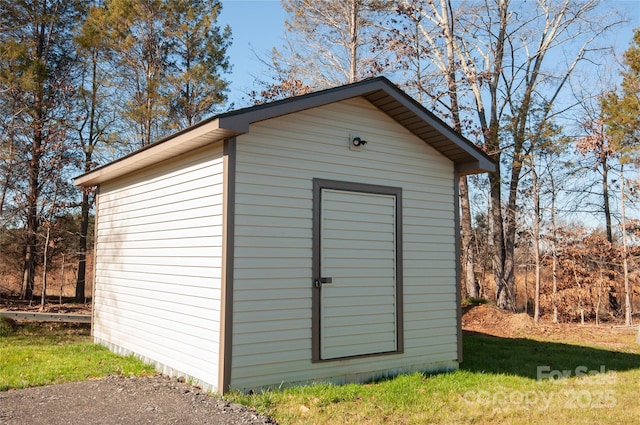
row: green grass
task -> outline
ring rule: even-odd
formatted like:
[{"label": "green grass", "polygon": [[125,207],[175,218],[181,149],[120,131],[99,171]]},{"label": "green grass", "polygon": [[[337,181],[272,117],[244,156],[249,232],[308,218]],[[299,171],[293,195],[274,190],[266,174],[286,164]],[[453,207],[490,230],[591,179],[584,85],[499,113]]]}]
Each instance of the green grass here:
[{"label": "green grass", "polygon": [[[636,424],[640,415],[640,346],[634,346],[631,335],[621,351],[612,351],[601,348],[525,339],[508,339],[468,333],[464,337],[464,363],[459,371],[436,375],[410,374],[371,384],[338,386],[320,383],[314,385],[266,391],[250,395],[235,393],[228,397],[232,400],[250,406],[281,424],[426,424],[432,423],[453,424],[545,424],[549,423],[576,424]],[[562,371],[570,371],[572,377],[567,379],[543,379],[551,374],[554,378]],[[590,376],[575,377],[576,373],[600,372],[603,365],[607,373]],[[540,374],[542,379],[538,379],[538,366],[542,367]]]},{"label": "green grass", "polygon": [[471,297],[472,298],[467,298],[462,300],[462,305],[463,307],[480,305],[484,304],[488,304],[487,300],[483,298]]},{"label": "green grass", "polygon": [[52,328],[32,325],[15,327],[12,332],[6,331],[0,337],[0,391],[83,380],[102,377],[110,374],[141,375],[153,373],[153,368],[145,365],[133,357],[120,357],[110,352],[104,347],[93,344],[87,328],[80,326],[56,326]]},{"label": "green grass", "polygon": [[[519,338],[510,339],[470,333],[463,335],[464,361],[459,371],[433,375],[409,374],[368,384],[339,386],[322,383],[312,385],[270,390],[250,395],[235,393],[226,396],[229,400],[245,404],[275,419],[280,424],[517,424],[637,424],[640,417],[640,345],[635,343],[635,333],[610,335],[605,343],[597,337],[579,342],[577,334],[569,334],[564,338],[572,343],[560,342],[558,334],[549,336],[548,340]],[[132,357],[119,357],[91,343],[87,328],[70,326],[50,328],[7,325],[0,339],[0,390],[90,379],[111,374],[142,375],[154,372]],[[565,370],[575,375],[577,367],[599,371],[603,365],[607,374],[554,380],[538,378],[538,367],[545,367],[547,375]]]}]

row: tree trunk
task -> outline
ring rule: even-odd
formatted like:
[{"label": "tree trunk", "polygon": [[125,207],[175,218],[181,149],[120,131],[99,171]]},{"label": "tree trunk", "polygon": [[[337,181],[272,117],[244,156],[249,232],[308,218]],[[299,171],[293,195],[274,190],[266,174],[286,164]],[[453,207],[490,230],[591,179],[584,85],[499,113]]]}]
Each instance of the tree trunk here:
[{"label": "tree trunk", "polygon": [[602,162],[603,172],[602,174],[603,178],[602,182],[603,188],[603,194],[604,210],[605,218],[606,236],[608,241],[613,244],[612,227],[612,220],[611,215],[609,195],[608,176],[608,165],[607,161],[606,156],[603,156]]},{"label": "tree trunk", "polygon": [[51,222],[47,226],[44,246],[43,251],[42,278],[42,287],[40,304],[43,309],[46,302],[47,278],[48,268],[48,251],[50,239],[51,231]]},{"label": "tree trunk", "polygon": [[479,298],[479,285],[476,279],[474,270],[475,260],[474,250],[472,244],[472,230],[471,215],[467,180],[466,176],[460,177],[459,188],[461,212],[461,256],[463,287],[466,288],[467,297],[472,298]]},{"label": "tree trunk", "polygon": [[556,192],[555,181],[552,173],[550,173],[551,181],[551,215],[552,237],[552,293],[553,315],[553,323],[558,323],[557,288],[557,256],[558,258],[557,249],[557,231],[555,213]]},{"label": "tree trunk", "polygon": [[[501,173],[501,152],[499,128],[500,122],[498,111],[498,98],[500,94],[498,88],[503,70],[503,62],[507,40],[507,25],[509,18],[509,2],[501,0],[497,2],[499,17],[499,30],[496,35],[494,51],[494,60],[492,66],[493,74],[489,82],[490,104],[489,115],[490,113],[489,125],[486,127],[483,108],[479,108],[480,121],[485,132],[486,149],[493,153],[496,166],[496,171],[489,173],[491,204],[491,218],[493,229],[493,269],[496,288],[496,302],[498,307],[505,310],[515,311],[513,287],[514,280],[513,269],[513,250],[508,249],[505,230],[506,224],[503,217],[501,187],[502,178]],[[481,104],[478,95],[476,95],[476,103]]]},{"label": "tree trunk", "polygon": [[35,278],[36,261],[37,251],[37,238],[36,234],[38,226],[37,225],[37,212],[29,205],[27,213],[28,217],[27,222],[24,264],[23,270],[22,293],[22,299],[30,299],[33,297],[33,293]]},{"label": "tree trunk", "polygon": [[491,190],[491,208],[493,231],[493,269],[496,286],[496,303],[499,308],[507,310],[516,311],[512,302],[512,288],[509,284],[509,280],[505,264],[506,260],[505,249],[503,223],[503,217],[501,205],[501,190],[500,167],[497,162],[496,171],[489,174]]},{"label": "tree trunk", "polygon": [[525,272],[524,283],[524,294],[525,298],[524,309],[525,314],[528,314],[528,300],[529,302],[528,295],[528,263],[524,265]]},{"label": "tree trunk", "polygon": [[595,315],[596,321],[596,326],[599,326],[600,321],[599,318],[599,313],[601,305],[602,292],[604,267],[602,259],[598,264],[599,270],[599,274],[597,286],[597,299]]},{"label": "tree trunk", "polygon": [[513,266],[513,245],[509,250],[505,236],[505,224],[503,219],[501,189],[499,157],[496,161],[496,171],[489,174],[491,197],[491,209],[493,232],[493,269],[496,288],[496,303],[499,308],[510,311],[516,311],[513,287],[514,281]]},{"label": "tree trunk", "polygon": [[[468,298],[479,298],[479,286],[475,276],[475,257],[472,242],[472,227],[471,210],[467,177],[462,175],[459,180],[461,235],[461,245],[462,285],[466,290]],[[462,135],[462,128],[458,95],[458,85],[456,77],[457,68],[455,56],[455,50],[454,21],[450,3],[441,2],[441,13],[443,17],[441,21],[445,38],[446,48],[446,77],[453,128]]]},{"label": "tree trunk", "polygon": [[[84,159],[84,171],[89,172],[93,167],[92,158],[94,148],[99,139],[98,123],[96,117],[96,108],[98,104],[97,98],[100,87],[98,83],[98,74],[99,50],[94,48],[91,55],[92,63],[91,77],[92,87],[89,108],[89,134],[85,143],[82,132],[80,132],[80,138],[83,143]],[[81,216],[79,241],[78,250],[78,268],[75,291],[75,300],[78,302],[85,302],[86,272],[86,264],[87,236],[89,224],[89,213],[92,205],[89,194],[87,189],[83,189],[83,195],[81,205]]]},{"label": "tree trunk", "polygon": [[[605,219],[606,235],[608,241],[613,245],[612,226],[612,222],[610,206],[609,193],[608,177],[609,165],[608,165],[606,153],[603,153],[601,158],[602,172],[602,180],[603,198]],[[614,312],[618,311],[619,303],[617,297],[613,288],[610,288],[609,293],[609,309]]]},{"label": "tree trunk", "polygon": [[35,278],[35,241],[28,234],[25,246],[25,255],[23,273],[21,298],[25,300],[33,298],[33,289]]},{"label": "tree trunk", "polygon": [[2,191],[0,195],[0,216],[2,215],[4,208],[5,201],[7,192],[10,184],[13,165],[12,152],[13,144],[11,144],[9,154],[9,164],[6,171],[2,185]]},{"label": "tree trunk", "polygon": [[539,323],[540,319],[540,293],[541,275],[540,252],[540,189],[538,183],[537,173],[535,169],[535,164],[532,159],[532,176],[533,186],[534,208],[534,216],[533,227],[534,239],[533,244],[535,268],[535,282],[534,305],[534,319],[535,323]]},{"label": "tree trunk", "polygon": [[624,167],[621,172],[621,216],[622,244],[623,250],[622,254],[623,258],[623,274],[624,280],[625,302],[625,324],[629,326],[632,324],[632,310],[630,294],[630,288],[628,264],[628,252],[626,232],[625,200],[625,186]]},{"label": "tree trunk", "polygon": [[[34,82],[33,97],[33,111],[31,117],[32,121],[31,126],[33,133],[30,149],[30,157],[27,163],[27,171],[29,176],[28,191],[26,202],[26,234],[22,289],[22,299],[31,299],[33,294],[37,256],[37,235],[39,222],[38,211],[38,205],[40,186],[40,176],[42,151],[45,138],[44,131],[45,109],[45,84],[40,75]],[[47,31],[49,23],[39,21],[36,26],[37,30],[35,34],[36,51],[35,56],[41,60],[46,61],[48,52],[46,43],[48,36]],[[42,17],[49,14],[47,2],[42,2]]]},{"label": "tree trunk", "polygon": [[33,295],[36,268],[37,250],[38,214],[37,204],[39,197],[39,181],[41,138],[41,129],[37,127],[32,141],[31,158],[28,162],[29,184],[29,189],[26,210],[27,210],[25,251],[22,287],[22,299],[31,299]]},{"label": "tree trunk", "polygon": [[151,95],[147,93],[146,106],[145,110],[146,116],[144,120],[144,130],[143,143],[143,147],[151,144],[152,118],[151,116],[153,107],[151,97]]},{"label": "tree trunk", "polygon": [[359,30],[358,26],[359,4],[360,0],[351,0],[349,6],[349,70],[348,83],[356,82],[357,78],[357,65],[358,59],[357,54]]},{"label": "tree trunk", "polygon": [[578,308],[580,312],[581,322],[583,326],[585,324],[584,315],[583,291],[583,289],[577,274],[576,269],[576,260],[574,259],[572,263],[572,269],[574,280],[578,289]]},{"label": "tree trunk", "polygon": [[81,302],[85,302],[86,272],[86,262],[87,238],[89,219],[90,202],[89,201],[89,194],[85,188],[81,206],[81,212],[80,235],[78,250],[78,269],[75,294],[76,301]]}]

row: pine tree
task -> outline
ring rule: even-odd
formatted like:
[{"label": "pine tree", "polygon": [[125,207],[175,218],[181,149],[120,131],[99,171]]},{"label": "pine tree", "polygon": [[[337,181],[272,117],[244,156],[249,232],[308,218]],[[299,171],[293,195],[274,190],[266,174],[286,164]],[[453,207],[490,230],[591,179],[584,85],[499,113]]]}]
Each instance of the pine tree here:
[{"label": "pine tree", "polygon": [[193,124],[225,102],[228,83],[221,76],[230,69],[226,51],[230,44],[231,32],[229,28],[221,29],[215,25],[222,6],[218,0],[107,0],[103,9],[106,17],[105,28],[116,71],[115,79],[123,90],[119,99],[125,123],[129,124],[128,137],[135,140],[133,146],[145,146],[173,131]]},{"label": "pine tree", "polygon": [[106,38],[113,53],[113,58],[116,71],[116,83],[120,88],[118,101],[124,123],[130,124],[126,136],[132,147],[143,147],[162,136],[167,114],[166,104],[162,94],[162,86],[166,78],[168,50],[169,46],[165,34],[166,8],[163,0],[106,0],[104,8],[106,19],[105,26]]},{"label": "pine tree", "polygon": [[[76,38],[78,54],[79,79],[76,100],[76,127],[78,146],[82,156],[79,167],[83,172],[87,172],[94,168],[97,163],[95,159],[95,154],[100,145],[109,141],[109,133],[116,125],[116,112],[108,98],[113,95],[113,88],[111,71],[108,64],[112,56],[107,35],[103,30],[106,24],[106,10],[102,7],[95,5],[91,9]],[[83,189],[80,204],[81,211],[80,216],[78,245],[77,249],[78,265],[76,284],[75,297],[78,302],[85,302],[85,288],[88,231],[90,218],[90,213],[93,203],[91,189]]]},{"label": "pine tree", "polygon": [[614,149],[624,155],[630,160],[632,156],[637,156],[640,145],[640,29],[636,29],[632,44],[624,54],[624,69],[622,73],[622,80],[620,93],[610,92],[603,98],[602,107],[605,123],[607,127],[607,133],[611,136]]},{"label": "pine tree", "polygon": [[12,104],[13,125],[11,129],[13,147],[22,165],[20,179],[25,184],[15,188],[15,197],[20,204],[16,207],[22,211],[25,230],[23,281],[22,296],[29,299],[32,295],[38,252],[38,232],[46,199],[48,185],[57,185],[61,167],[68,158],[66,146],[66,131],[69,113],[68,102],[74,91],[71,85],[76,57],[73,42],[73,34],[83,9],[83,2],[68,0],[20,0],[16,1],[0,0],[0,94],[3,105]]},{"label": "pine tree", "polygon": [[172,128],[183,128],[193,125],[225,102],[228,82],[223,79],[221,74],[229,72],[230,66],[226,52],[230,45],[231,31],[228,26],[223,29],[215,25],[223,5],[217,0],[169,0],[167,4],[167,23],[165,27],[170,48],[167,92],[169,113]]}]

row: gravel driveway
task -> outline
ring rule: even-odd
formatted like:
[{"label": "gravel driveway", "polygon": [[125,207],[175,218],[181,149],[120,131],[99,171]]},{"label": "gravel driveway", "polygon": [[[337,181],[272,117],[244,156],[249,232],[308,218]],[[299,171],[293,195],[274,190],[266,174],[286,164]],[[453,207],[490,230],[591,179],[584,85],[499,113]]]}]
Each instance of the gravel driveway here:
[{"label": "gravel driveway", "polygon": [[259,415],[255,412],[243,406],[228,402],[217,397],[208,395],[197,388],[162,375],[157,375],[152,377],[130,378],[119,376],[110,376],[103,379],[0,392],[0,424],[57,424],[101,424],[105,425],[126,424],[228,424],[249,425],[276,424],[270,419]]}]

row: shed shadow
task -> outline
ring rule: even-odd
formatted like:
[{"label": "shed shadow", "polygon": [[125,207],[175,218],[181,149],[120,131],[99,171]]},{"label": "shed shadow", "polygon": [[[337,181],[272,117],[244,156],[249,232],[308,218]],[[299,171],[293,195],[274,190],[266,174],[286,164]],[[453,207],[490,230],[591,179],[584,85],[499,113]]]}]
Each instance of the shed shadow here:
[{"label": "shed shadow", "polygon": [[598,348],[553,342],[546,342],[523,338],[505,338],[475,332],[463,331],[463,361],[460,366],[460,370],[475,372],[514,375],[538,380],[540,372],[548,378],[549,374],[567,372],[573,377],[578,373],[621,371],[640,369],[640,354],[628,353]]}]

